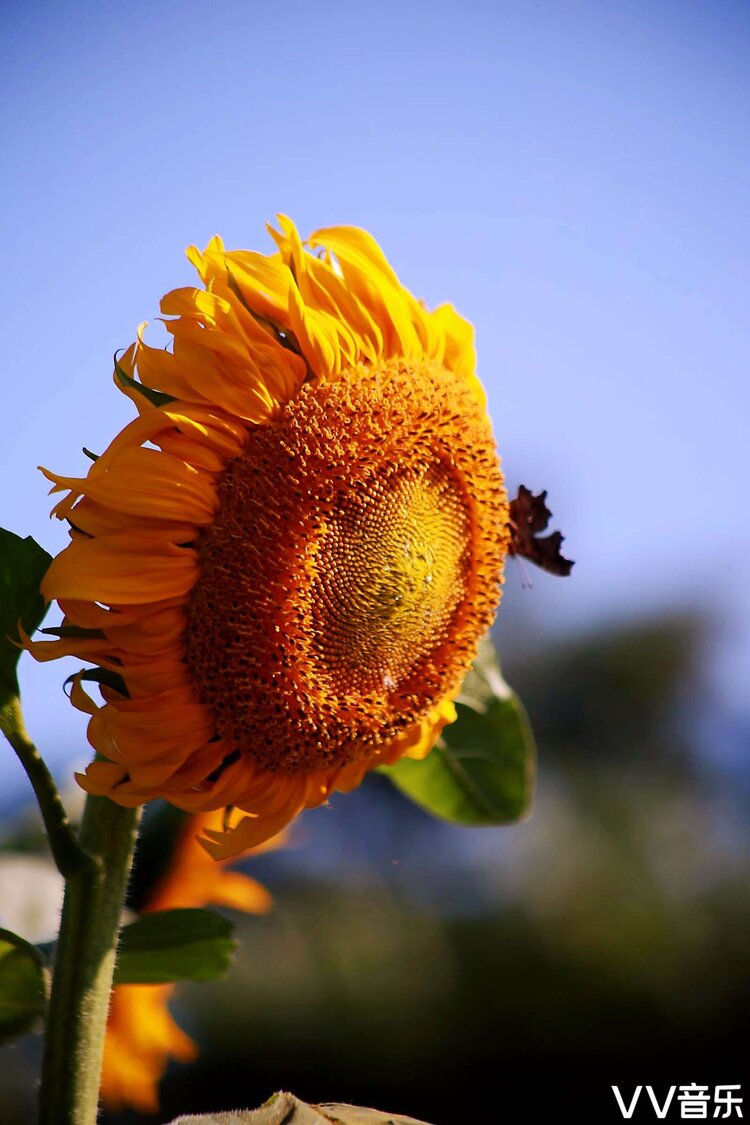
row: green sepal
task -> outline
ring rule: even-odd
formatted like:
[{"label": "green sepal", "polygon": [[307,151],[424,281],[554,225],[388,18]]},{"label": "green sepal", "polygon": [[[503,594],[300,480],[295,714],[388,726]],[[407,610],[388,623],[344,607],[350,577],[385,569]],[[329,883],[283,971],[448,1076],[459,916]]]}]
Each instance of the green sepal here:
[{"label": "green sepal", "polygon": [[19,694],[17,674],[17,666],[22,650],[20,646],[19,622],[27,634],[32,634],[43,620],[47,606],[40,592],[40,584],[52,560],[50,555],[31,537],[22,538],[0,527],[0,710]]},{"label": "green sepal", "polygon": [[121,931],[114,980],[115,984],[155,984],[181,980],[206,981],[221,978],[228,971],[236,944],[232,936],[233,926],[226,918],[212,911],[201,909],[177,909],[144,914]]},{"label": "green sepal", "polygon": [[117,353],[114,354],[114,367],[117,380],[122,387],[137,391],[139,393],[155,406],[160,407],[176,401],[175,397],[153,389],[134,379],[126,373],[118,362]]},{"label": "green sepal", "polygon": [[44,1017],[47,1001],[47,974],[44,959],[37,948],[10,931],[0,929],[0,1043],[4,1043],[31,1030]]},{"label": "green sepal", "polygon": [[531,727],[521,702],[502,677],[498,658],[490,639],[486,637],[481,644],[477,660],[463,683],[456,707],[458,716],[455,722],[447,726],[436,746],[423,762],[407,758],[380,770],[403,793],[430,814],[456,824],[479,826],[501,825],[516,822],[528,814],[534,787],[536,752]]},{"label": "green sepal", "polygon": [[84,669],[67,677],[63,684],[65,689],[76,680],[95,683],[109,687],[116,691],[124,697],[129,699],[129,693],[124,680],[120,674],[112,670],[100,667]]},{"label": "green sepal", "polygon": [[102,630],[83,627],[72,625],[64,625],[56,627],[49,627],[41,630],[42,633],[60,639],[105,639],[105,635]]}]

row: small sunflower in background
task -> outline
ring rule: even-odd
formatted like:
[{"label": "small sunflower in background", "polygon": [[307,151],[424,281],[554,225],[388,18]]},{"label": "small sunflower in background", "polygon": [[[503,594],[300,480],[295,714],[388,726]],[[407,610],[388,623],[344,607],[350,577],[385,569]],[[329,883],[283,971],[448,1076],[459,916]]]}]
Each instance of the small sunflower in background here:
[{"label": "small sunflower in background", "polygon": [[203,286],[170,291],[160,303],[173,347],[162,351],[146,344],[144,330],[116,364],[115,381],[139,412],[81,479],[45,472],[63,498],[53,512],[70,523],[72,543],[53,561],[41,588],[65,613],[55,641],[28,642],[39,660],[72,654],[98,666],[104,706],[96,706],[76,680],[71,699],[90,715],[89,740],[99,756],[79,779],[86,791],[132,807],[159,797],[188,812],[228,811],[204,832],[204,845],[217,860],[239,854],[276,834],[304,809],[322,804],[334,790],[351,790],[376,766],[427,756],[444,726],[455,718],[454,700],[498,607],[505,555],[514,549],[513,524],[481,385],[476,378],[472,328],[448,304],[430,311],[403,287],[374,240],[361,229],[341,227],[318,230],[303,244],[292,222],[281,216],[274,254],[226,250],[219,239],[188,253]]},{"label": "small sunflower in background", "polygon": [[[198,1055],[198,1046],[176,1023],[167,1007],[176,985],[167,983],[117,985],[112,993],[104,1047],[100,1095],[107,1108],[117,1111],[129,1106],[142,1113],[156,1113],[159,1107],[158,1086],[171,1060],[188,1063]],[[196,833],[220,825],[220,815],[208,813],[185,817],[177,835],[167,869],[148,894],[140,909],[141,914],[211,905],[218,905],[253,914],[266,914],[273,905],[271,895],[261,883],[244,873],[226,870],[228,861],[214,862],[197,841]],[[284,846],[284,837],[280,836],[267,842],[258,852]]]}]

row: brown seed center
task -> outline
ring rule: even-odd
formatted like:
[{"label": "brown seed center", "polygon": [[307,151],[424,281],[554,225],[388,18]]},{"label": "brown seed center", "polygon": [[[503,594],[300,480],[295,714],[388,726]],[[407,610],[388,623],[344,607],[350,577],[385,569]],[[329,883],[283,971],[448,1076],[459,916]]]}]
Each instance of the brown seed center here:
[{"label": "brown seed center", "polygon": [[250,430],[244,452],[229,464],[219,487],[220,510],[200,546],[201,575],[187,607],[186,658],[204,699],[213,706],[218,731],[231,747],[250,755],[267,769],[305,770],[331,768],[377,753],[446,695],[455,692],[496,607],[507,536],[507,505],[488,420],[471,393],[451,374],[436,365],[410,366],[391,362],[380,370],[357,368],[328,383],[309,383],[273,422]]}]

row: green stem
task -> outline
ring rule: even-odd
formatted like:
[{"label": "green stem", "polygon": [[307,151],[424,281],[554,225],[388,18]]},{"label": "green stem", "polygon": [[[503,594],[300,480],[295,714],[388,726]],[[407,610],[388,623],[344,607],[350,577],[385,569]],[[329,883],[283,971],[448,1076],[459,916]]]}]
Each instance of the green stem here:
[{"label": "green stem", "polygon": [[60,873],[66,878],[85,863],[87,858],[70,823],[53,778],[41,755],[27,734],[18,697],[12,695],[0,709],[0,728],[15,751],[30,781],[38,802],[54,859]]},{"label": "green stem", "polygon": [[79,841],[90,859],[71,873],[67,880],[49,1009],[41,1087],[39,1125],[95,1125],[103,1049],[121,914],[137,831],[138,810],[124,809],[104,797],[87,797]]}]

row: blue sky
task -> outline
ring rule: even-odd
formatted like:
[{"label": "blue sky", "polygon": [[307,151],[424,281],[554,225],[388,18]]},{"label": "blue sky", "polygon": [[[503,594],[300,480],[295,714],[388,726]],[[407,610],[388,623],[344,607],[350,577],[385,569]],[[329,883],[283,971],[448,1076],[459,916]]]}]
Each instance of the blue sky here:
[{"label": "blue sky", "polygon": [[[750,7],[742,3],[562,3],[384,3],[375,7],[339,4],[54,3],[8,4],[4,7],[0,203],[6,286],[0,316],[4,352],[2,469],[11,486],[0,502],[0,524],[59,550],[65,530],[47,519],[49,505],[38,462],[70,474],[84,470],[81,445],[100,450],[129,417],[129,405],[111,386],[111,354],[132,340],[136,324],[157,314],[160,294],[192,279],[183,248],[220,232],[230,246],[271,250],[263,223],[284,210],[304,232],[338,221],[366,226],[378,239],[406,284],[433,305],[449,299],[476,325],[480,365],[509,482],[546,489],[577,566],[569,582],[540,576],[528,593],[512,573],[508,591],[531,619],[555,636],[607,617],[688,604],[710,610],[718,623],[710,673],[731,706],[743,709],[750,666],[750,609],[747,445],[750,419],[747,324],[750,259]],[[70,716],[58,689],[61,668],[25,669],[32,730],[61,756],[82,745],[82,725]]]}]

